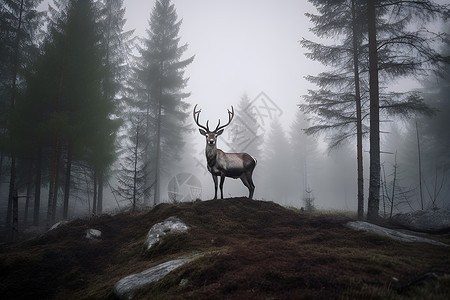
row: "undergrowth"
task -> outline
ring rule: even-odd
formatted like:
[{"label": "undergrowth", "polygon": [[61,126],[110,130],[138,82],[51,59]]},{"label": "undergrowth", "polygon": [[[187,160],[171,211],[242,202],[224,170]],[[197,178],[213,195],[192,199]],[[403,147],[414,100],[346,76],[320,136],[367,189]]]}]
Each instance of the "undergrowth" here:
[{"label": "undergrowth", "polygon": [[[0,249],[0,293],[4,299],[114,299],[113,286],[119,279],[172,259],[196,255],[196,259],[173,271],[161,280],[148,286],[139,292],[137,299],[356,299],[423,299],[427,298],[444,299],[450,295],[450,248],[418,243],[403,243],[369,233],[354,231],[345,227],[345,223],[356,218],[353,213],[316,211],[311,213],[285,208],[271,202],[256,201],[243,198],[171,204],[161,204],[148,211],[97,217],[87,220],[74,220],[36,239],[3,245]],[[145,251],[143,246],[146,235],[151,226],[174,215],[190,226],[188,233],[167,235],[149,251]],[[102,240],[87,240],[82,236],[88,227],[102,231]],[[448,234],[441,234],[440,239],[450,239]]]}]

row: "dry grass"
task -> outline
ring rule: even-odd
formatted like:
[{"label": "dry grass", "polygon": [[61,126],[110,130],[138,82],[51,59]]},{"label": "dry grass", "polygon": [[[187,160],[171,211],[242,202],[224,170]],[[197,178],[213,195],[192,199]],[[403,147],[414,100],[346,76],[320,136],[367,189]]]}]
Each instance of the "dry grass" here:
[{"label": "dry grass", "polygon": [[[188,203],[162,204],[149,211],[134,214],[126,213],[113,216],[104,216],[87,220],[76,220],[34,240],[2,246],[0,253],[0,293],[4,299],[113,299],[112,290],[114,284],[123,277],[171,259],[197,254],[198,258],[172,272],[162,280],[141,291],[139,296],[146,299],[337,299],[353,299],[357,298],[390,299],[426,298],[434,295],[438,299],[446,299],[450,296],[448,275],[436,280],[429,280],[430,276],[421,276],[432,273],[442,275],[450,271],[450,249],[446,247],[399,242],[367,233],[354,231],[342,226],[353,217],[339,213],[318,213],[310,214],[284,208],[271,202],[254,201],[242,198]],[[171,216],[177,216],[190,226],[189,233],[167,236],[148,253],[144,252],[143,243],[150,226]],[[82,238],[86,228],[100,229],[103,233],[101,241],[92,241]],[[450,234],[446,233],[439,238],[448,239]]]}]

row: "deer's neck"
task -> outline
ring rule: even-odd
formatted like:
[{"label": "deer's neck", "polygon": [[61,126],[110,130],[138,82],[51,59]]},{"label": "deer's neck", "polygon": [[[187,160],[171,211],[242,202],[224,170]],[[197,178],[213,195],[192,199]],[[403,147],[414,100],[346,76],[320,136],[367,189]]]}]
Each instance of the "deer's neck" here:
[{"label": "deer's neck", "polygon": [[216,145],[211,145],[207,144],[205,152],[206,154],[207,162],[209,166],[213,166],[216,164],[217,156],[217,149]]}]

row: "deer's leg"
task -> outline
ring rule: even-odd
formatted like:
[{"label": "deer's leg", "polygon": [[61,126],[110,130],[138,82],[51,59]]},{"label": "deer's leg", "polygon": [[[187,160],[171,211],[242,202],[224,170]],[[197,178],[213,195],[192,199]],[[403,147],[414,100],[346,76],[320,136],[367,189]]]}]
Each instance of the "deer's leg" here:
[{"label": "deer's leg", "polygon": [[[247,174],[244,174],[240,177],[243,183],[249,190],[249,199],[252,199],[254,188],[252,184],[251,185],[248,177]],[[250,179],[251,181],[251,176]]]},{"label": "deer's leg", "polygon": [[251,174],[247,176],[247,179],[250,185],[250,193],[249,198],[252,199],[255,188],[255,186],[252,179],[252,174]]},{"label": "deer's leg", "polygon": [[221,198],[222,200],[223,198],[223,186],[225,178],[225,175],[221,175],[220,182]]},{"label": "deer's leg", "polygon": [[218,184],[218,180],[216,175],[212,175],[214,183],[215,189],[215,194],[214,199],[217,199],[217,194]]}]

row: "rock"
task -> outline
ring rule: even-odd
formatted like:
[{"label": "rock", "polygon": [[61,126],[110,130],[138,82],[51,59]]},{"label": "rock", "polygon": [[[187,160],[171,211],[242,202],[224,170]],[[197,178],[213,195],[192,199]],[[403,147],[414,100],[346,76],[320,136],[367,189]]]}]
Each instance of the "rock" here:
[{"label": "rock", "polygon": [[152,226],[147,235],[145,243],[146,250],[148,250],[155,244],[159,241],[161,237],[162,237],[168,233],[181,233],[186,231],[190,228],[179,219],[175,217],[170,217],[165,220]]},{"label": "rock", "polygon": [[418,211],[412,213],[400,214],[393,216],[392,221],[397,224],[408,229],[421,232],[436,232],[441,231],[450,230],[450,211],[445,209],[438,209],[434,210]]},{"label": "rock", "polygon": [[350,222],[346,223],[346,226],[352,229],[376,233],[380,235],[386,236],[394,239],[406,242],[418,242],[427,243],[435,245],[446,246],[450,246],[440,242],[425,238],[407,234],[401,233],[401,232],[375,225],[367,222],[359,221]]},{"label": "rock", "polygon": [[164,263],[135,274],[127,276],[118,281],[114,286],[114,294],[120,299],[133,299],[136,292],[140,289],[153,282],[157,282],[173,270],[179,267],[188,262],[192,261],[196,257],[191,255],[191,257],[173,260]]},{"label": "rock", "polygon": [[100,231],[96,229],[87,229],[85,232],[85,238],[93,240],[100,239],[102,234],[101,231]]},{"label": "rock", "polygon": [[60,226],[65,224],[69,222],[64,220],[62,221],[60,221],[54,224],[48,231],[51,231],[59,227]]},{"label": "rock", "polygon": [[188,280],[183,278],[183,280],[182,278],[179,284],[179,286],[185,286],[188,282]]}]

